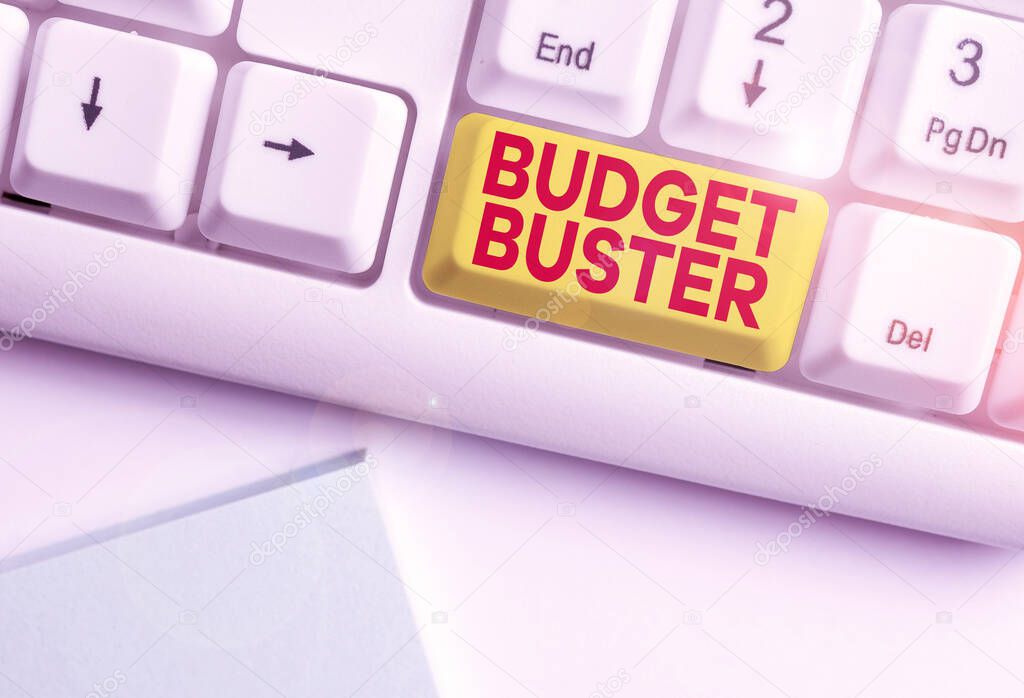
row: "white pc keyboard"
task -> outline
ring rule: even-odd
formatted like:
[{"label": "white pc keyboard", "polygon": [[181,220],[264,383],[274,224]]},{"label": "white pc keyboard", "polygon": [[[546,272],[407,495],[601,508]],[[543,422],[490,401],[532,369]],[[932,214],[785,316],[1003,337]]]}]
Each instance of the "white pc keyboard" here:
[{"label": "white pc keyboard", "polygon": [[[0,219],[0,356],[33,337],[810,506],[994,544],[1024,546],[1024,302],[1017,301],[1024,214],[1024,105],[1016,86],[1024,69],[1024,5],[1012,0],[912,3],[884,0],[447,0],[34,0],[0,6],[0,144],[4,149]],[[182,410],[203,398],[182,395]]]}]

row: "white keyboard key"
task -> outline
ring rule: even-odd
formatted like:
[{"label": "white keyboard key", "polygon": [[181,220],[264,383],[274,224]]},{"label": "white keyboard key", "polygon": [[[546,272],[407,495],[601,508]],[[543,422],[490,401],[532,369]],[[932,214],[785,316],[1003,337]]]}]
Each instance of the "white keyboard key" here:
[{"label": "white keyboard key", "polygon": [[800,362],[802,373],[811,380],[865,394],[935,410],[964,415],[978,406],[1001,330],[1020,261],[1020,251],[1014,240],[997,234],[856,203],[843,209],[836,219],[806,331]]},{"label": "white keyboard key", "polygon": [[234,0],[61,0],[62,3],[149,23],[203,35],[215,36],[226,30],[229,24]]},{"label": "white keyboard key", "polygon": [[450,66],[461,53],[463,35],[473,0],[289,0],[245,0],[241,5],[237,36],[239,45],[247,54],[316,69],[321,72],[403,88],[416,98],[418,119],[443,106],[446,118],[455,71]]},{"label": "white keyboard key", "polygon": [[854,149],[850,175],[856,185],[869,190],[976,215],[1010,221],[1024,220],[1024,135],[1018,127],[1024,118],[1024,109],[1017,88],[1024,70],[1024,23],[943,6],[909,5],[895,11],[886,26],[884,40]]},{"label": "white keyboard key", "polygon": [[662,137],[673,146],[814,178],[829,178],[841,168],[882,14],[878,0],[691,0],[673,67],[661,124]]},{"label": "white keyboard key", "polygon": [[21,73],[21,68],[29,32],[29,24],[25,13],[18,9],[5,5],[0,5],[0,159],[5,155],[12,130],[12,120]]},{"label": "white keyboard key", "polygon": [[217,72],[216,63],[204,52],[70,20],[52,19],[40,26],[11,173],[13,187],[18,193],[58,205],[153,228],[171,230],[181,226],[187,213]]},{"label": "white keyboard key", "polygon": [[481,104],[617,135],[638,135],[647,125],[677,4],[675,0],[635,3],[612,0],[565,0],[556,3],[545,0],[488,0],[485,6],[468,79],[468,88],[472,97]]},{"label": "white keyboard key", "polygon": [[373,264],[390,197],[407,120],[407,106],[397,95],[260,64],[242,62],[229,73],[199,219],[200,229],[210,240],[262,253],[357,274]]}]

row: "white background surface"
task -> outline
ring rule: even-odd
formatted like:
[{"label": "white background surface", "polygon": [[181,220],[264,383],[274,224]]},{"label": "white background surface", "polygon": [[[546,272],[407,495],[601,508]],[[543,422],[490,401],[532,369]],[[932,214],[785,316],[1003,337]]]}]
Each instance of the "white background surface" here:
[{"label": "white background surface", "polygon": [[354,454],[288,483],[249,496],[112,539],[100,536],[94,544],[0,575],[0,672],[4,677],[0,693],[45,698],[108,698],[114,694],[164,698],[271,697],[284,694],[321,698],[358,694],[362,698],[434,698],[432,678],[420,643],[408,639],[417,635],[402,584],[382,574],[380,564],[393,564],[367,476],[372,466]]},{"label": "white background surface", "polygon": [[[382,584],[404,583],[443,696],[554,696],[612,695],[607,680],[620,673],[629,679],[614,696],[759,696],[1024,695],[1024,555],[836,516],[817,522],[793,540],[788,552],[757,565],[758,544],[774,539],[801,515],[794,507],[245,388],[43,344],[23,343],[0,356],[0,380],[7,390],[0,427],[0,552],[9,562],[62,539],[196,498],[196,494],[242,484],[364,446],[380,460],[371,477],[391,536],[398,567],[384,559],[379,566]],[[0,675],[0,697],[26,695]],[[275,676],[276,690],[291,697],[290,687]]]}]

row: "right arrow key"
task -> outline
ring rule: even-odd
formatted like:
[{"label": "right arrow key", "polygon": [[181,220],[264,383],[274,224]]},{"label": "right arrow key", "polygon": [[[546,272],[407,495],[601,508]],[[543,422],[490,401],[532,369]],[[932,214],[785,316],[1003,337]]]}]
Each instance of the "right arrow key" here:
[{"label": "right arrow key", "polygon": [[256,63],[240,63],[229,74],[199,217],[199,228],[209,240],[250,251],[354,274],[364,272],[373,265],[385,220],[405,132],[407,108],[398,96],[382,91]]}]

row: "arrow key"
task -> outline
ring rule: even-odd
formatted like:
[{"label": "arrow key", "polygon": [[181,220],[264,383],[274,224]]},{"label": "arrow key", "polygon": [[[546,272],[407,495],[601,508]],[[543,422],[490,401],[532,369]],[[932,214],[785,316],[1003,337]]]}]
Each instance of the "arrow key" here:
[{"label": "arrow key", "polygon": [[716,0],[691,0],[688,4],[682,32],[673,64],[660,127],[663,138],[672,146],[816,179],[827,179],[840,171],[881,19],[879,0],[758,0],[733,3]]},{"label": "arrow key", "polygon": [[199,228],[207,238],[229,246],[348,273],[360,273],[372,267],[391,195],[407,118],[406,104],[394,94],[261,64],[240,63],[229,73],[199,217]]},{"label": "arrow key", "polygon": [[50,19],[39,27],[11,171],[12,186],[21,195],[104,217],[161,230],[176,230],[186,219],[217,71],[215,61],[203,52],[144,37],[67,19]]}]

